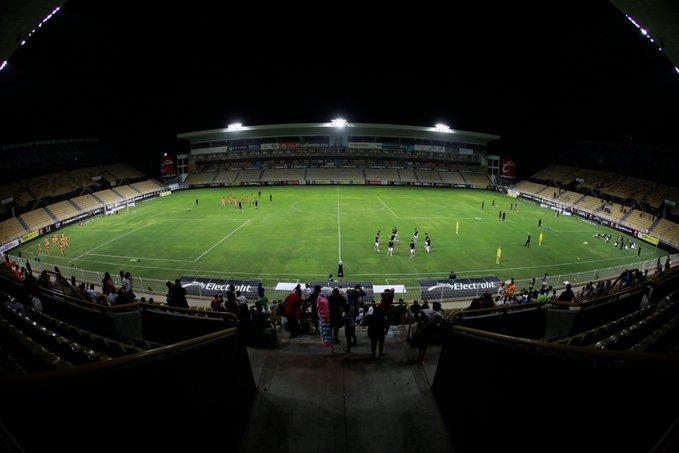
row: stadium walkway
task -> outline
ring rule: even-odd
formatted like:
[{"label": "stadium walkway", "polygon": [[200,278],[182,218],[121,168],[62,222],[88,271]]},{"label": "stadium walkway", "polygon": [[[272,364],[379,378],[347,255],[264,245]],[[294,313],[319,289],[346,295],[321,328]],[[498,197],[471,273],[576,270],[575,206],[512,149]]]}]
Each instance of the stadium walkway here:
[{"label": "stadium walkway", "polygon": [[357,327],[358,346],[353,348],[350,354],[344,352],[341,345],[333,352],[321,347],[319,337],[315,335],[289,339],[286,332],[281,333],[280,348],[271,350],[249,349],[253,372],[259,391],[249,417],[249,424],[240,447],[243,452],[404,452],[408,451],[449,452],[453,450],[447,430],[443,423],[430,388],[433,379],[440,348],[430,347],[424,367],[415,363],[416,350],[404,341],[406,331],[404,327],[391,328],[385,344],[386,357],[373,361],[370,357],[369,341],[364,328]]}]

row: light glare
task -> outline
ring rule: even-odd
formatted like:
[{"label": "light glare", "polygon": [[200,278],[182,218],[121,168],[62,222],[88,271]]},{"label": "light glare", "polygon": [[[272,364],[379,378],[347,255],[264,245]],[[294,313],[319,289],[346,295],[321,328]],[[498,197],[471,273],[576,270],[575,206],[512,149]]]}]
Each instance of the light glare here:
[{"label": "light glare", "polygon": [[438,123],[433,127],[434,131],[444,133],[453,133],[454,131],[447,125],[443,123]]},{"label": "light glare", "polygon": [[330,125],[333,127],[342,128],[348,125],[348,121],[342,118],[334,118],[336,119],[332,119]]},{"label": "light glare", "polygon": [[244,129],[242,124],[237,122],[236,123],[232,123],[227,126],[227,131],[230,132],[234,132],[239,131]]}]

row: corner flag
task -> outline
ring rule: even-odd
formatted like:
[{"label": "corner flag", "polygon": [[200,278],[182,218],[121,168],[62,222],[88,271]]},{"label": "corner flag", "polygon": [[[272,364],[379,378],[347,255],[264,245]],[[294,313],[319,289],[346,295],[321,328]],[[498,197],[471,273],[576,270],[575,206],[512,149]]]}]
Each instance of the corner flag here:
[{"label": "corner flag", "polygon": [[544,238],[543,232],[541,232],[539,238],[539,246],[542,246],[543,242],[543,236]]},{"label": "corner flag", "polygon": [[496,264],[500,265],[500,261],[502,253],[502,252],[500,247],[498,247],[496,257]]}]

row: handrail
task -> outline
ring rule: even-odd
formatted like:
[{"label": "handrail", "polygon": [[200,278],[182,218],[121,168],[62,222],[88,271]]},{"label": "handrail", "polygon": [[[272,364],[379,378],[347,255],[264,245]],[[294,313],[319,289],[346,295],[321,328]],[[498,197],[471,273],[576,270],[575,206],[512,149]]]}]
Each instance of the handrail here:
[{"label": "handrail", "polygon": [[55,379],[61,379],[83,374],[100,372],[108,369],[114,367],[133,364],[147,359],[176,352],[180,350],[189,348],[215,341],[221,338],[237,336],[237,328],[233,327],[226,329],[214,332],[201,336],[153,349],[140,352],[136,354],[127,355],[110,360],[97,362],[90,364],[75,366],[58,370],[54,370],[19,376],[0,377],[0,386],[23,384],[30,384]]},{"label": "handrail", "polygon": [[636,360],[652,362],[675,364],[679,364],[679,355],[669,354],[646,353],[629,351],[616,351],[602,350],[592,347],[565,345],[558,343],[535,340],[513,336],[461,326],[454,325],[451,329],[457,332],[473,336],[480,337],[531,348],[536,350],[588,356],[591,358],[599,358],[615,360]]},{"label": "handrail", "polygon": [[460,318],[466,317],[467,315],[474,316],[484,315],[496,313],[501,313],[509,311],[514,311],[535,308],[539,308],[552,301],[540,301],[538,302],[534,302],[527,304],[521,304],[501,305],[493,307],[470,310],[462,310],[454,315],[453,320]]}]

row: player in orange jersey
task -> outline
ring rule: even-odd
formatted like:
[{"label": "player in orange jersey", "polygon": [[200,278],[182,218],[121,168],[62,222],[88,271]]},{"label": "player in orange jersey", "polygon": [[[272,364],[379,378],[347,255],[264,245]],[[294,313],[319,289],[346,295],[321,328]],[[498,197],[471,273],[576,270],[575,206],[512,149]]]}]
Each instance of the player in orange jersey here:
[{"label": "player in orange jersey", "polygon": [[58,235],[55,233],[52,238],[52,241],[55,246],[57,245],[58,241]]},{"label": "player in orange jersey", "polygon": [[65,249],[66,243],[64,239],[62,239],[60,243],[60,251],[62,256],[65,256]]},{"label": "player in orange jersey", "polygon": [[45,238],[45,249],[47,254],[51,253],[50,252],[50,243],[48,238]]}]

